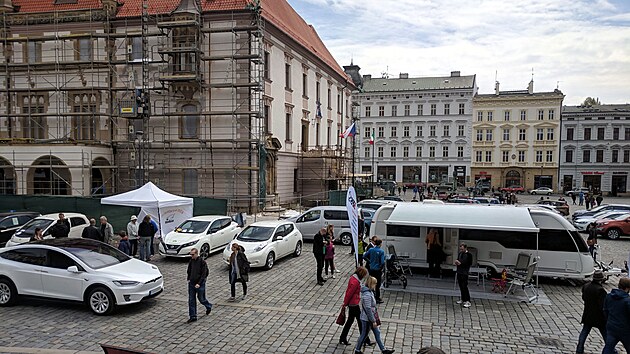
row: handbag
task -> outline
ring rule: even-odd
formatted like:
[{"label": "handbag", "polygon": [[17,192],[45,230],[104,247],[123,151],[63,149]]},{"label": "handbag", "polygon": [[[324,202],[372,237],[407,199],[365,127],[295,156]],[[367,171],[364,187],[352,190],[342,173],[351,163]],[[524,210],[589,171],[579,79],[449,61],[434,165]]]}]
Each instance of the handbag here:
[{"label": "handbag", "polygon": [[342,326],[345,324],[346,320],[346,315],[345,306],[342,306],[341,310],[336,320],[336,324]]},{"label": "handbag", "polygon": [[380,318],[377,311],[375,310],[374,312],[375,322],[377,326],[380,326],[381,324]]}]

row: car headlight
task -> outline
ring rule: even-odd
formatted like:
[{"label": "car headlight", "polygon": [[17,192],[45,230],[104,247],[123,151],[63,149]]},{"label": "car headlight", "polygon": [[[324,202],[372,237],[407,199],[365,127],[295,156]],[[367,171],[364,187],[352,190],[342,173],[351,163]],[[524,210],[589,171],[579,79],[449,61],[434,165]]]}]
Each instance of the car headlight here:
[{"label": "car headlight", "polygon": [[183,248],[195,245],[200,240],[194,240],[196,241],[192,241],[184,244],[179,247]]},{"label": "car headlight", "polygon": [[128,287],[135,286],[140,284],[140,282],[134,281],[120,280],[117,280],[113,281],[114,284],[121,287]]},{"label": "car headlight", "polygon": [[265,243],[263,243],[258,246],[254,249],[254,252],[258,252],[264,249],[268,244],[266,241]]}]

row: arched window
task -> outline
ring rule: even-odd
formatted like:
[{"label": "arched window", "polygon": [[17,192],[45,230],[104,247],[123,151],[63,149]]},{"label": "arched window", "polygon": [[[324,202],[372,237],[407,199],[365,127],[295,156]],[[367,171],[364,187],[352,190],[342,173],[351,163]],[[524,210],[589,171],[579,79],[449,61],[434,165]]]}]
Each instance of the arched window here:
[{"label": "arched window", "polygon": [[518,171],[514,170],[511,170],[507,172],[506,177],[506,187],[515,186],[522,186],[521,179],[521,175]]},{"label": "arched window", "polygon": [[182,110],[185,114],[181,119],[181,138],[198,138],[199,120],[198,110],[196,105],[189,105],[191,104],[182,106]]}]

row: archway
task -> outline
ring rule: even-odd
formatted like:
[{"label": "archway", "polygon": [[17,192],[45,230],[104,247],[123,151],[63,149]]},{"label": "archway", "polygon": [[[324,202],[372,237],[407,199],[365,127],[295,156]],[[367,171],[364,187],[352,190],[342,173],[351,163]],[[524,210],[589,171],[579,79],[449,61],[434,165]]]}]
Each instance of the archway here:
[{"label": "archway", "polygon": [[518,171],[514,170],[511,170],[507,172],[505,180],[505,187],[516,186],[522,186],[521,175]]},{"label": "archway", "polygon": [[95,195],[112,194],[112,171],[110,167],[110,163],[105,158],[99,157],[93,161],[91,169],[91,185],[90,194]]},{"label": "archway", "polygon": [[15,185],[16,177],[15,170],[13,166],[9,161],[5,159],[0,157],[0,195],[14,195],[16,192],[16,183]]},{"label": "archway", "polygon": [[71,182],[71,175],[69,169],[62,160],[54,156],[43,156],[34,161],[27,173],[27,194],[69,195],[72,189]]}]

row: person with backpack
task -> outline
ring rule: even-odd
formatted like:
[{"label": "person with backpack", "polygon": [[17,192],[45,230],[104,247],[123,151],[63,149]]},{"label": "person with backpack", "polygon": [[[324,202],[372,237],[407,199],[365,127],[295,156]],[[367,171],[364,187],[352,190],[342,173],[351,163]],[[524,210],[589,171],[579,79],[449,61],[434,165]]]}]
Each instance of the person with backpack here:
[{"label": "person with backpack", "polygon": [[242,283],[243,293],[241,300],[245,300],[247,295],[247,289],[248,276],[250,269],[250,264],[244,252],[244,248],[237,243],[233,243],[231,247],[232,253],[230,256],[228,267],[229,267],[229,278],[231,289],[231,296],[227,301],[235,302],[236,284],[238,282]]},{"label": "person with backpack", "polygon": [[363,258],[369,261],[368,266],[369,274],[377,280],[377,285],[375,290],[376,300],[377,303],[383,303],[383,300],[381,298],[380,290],[382,279],[382,274],[385,264],[385,252],[381,249],[382,241],[380,238],[376,238],[374,242],[375,246],[371,248],[364,254]]}]

